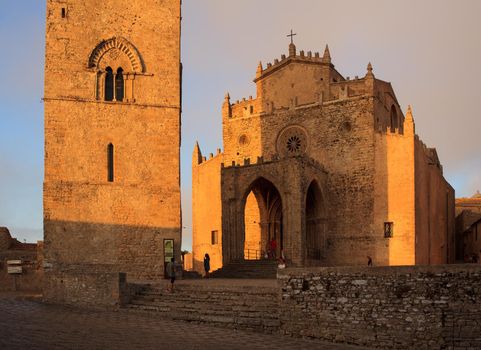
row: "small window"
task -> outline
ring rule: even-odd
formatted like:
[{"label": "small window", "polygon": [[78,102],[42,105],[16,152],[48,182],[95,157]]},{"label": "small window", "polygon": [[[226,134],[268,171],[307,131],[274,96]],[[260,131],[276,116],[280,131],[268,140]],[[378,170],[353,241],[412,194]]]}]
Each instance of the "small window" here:
[{"label": "small window", "polygon": [[123,69],[118,67],[117,72],[115,79],[115,95],[116,101],[123,101],[124,97],[124,86]]},{"label": "small window", "polygon": [[214,245],[218,244],[218,232],[216,229],[215,231],[211,231],[211,244]]},{"label": "small window", "polygon": [[108,182],[113,182],[114,180],[114,148],[113,144],[109,144],[107,148],[108,172]]},{"label": "small window", "polygon": [[253,114],[254,112],[254,107],[252,106],[250,106],[250,114]]},{"label": "small window", "polygon": [[107,67],[106,69],[105,82],[105,92],[104,97],[105,101],[113,101],[114,95],[114,80],[113,71],[111,67]]},{"label": "small window", "polygon": [[387,238],[392,238],[393,236],[393,222],[385,222],[384,225],[384,237]]},{"label": "small window", "polygon": [[66,18],[66,10],[67,9],[63,8],[61,10],[61,16],[62,18]]}]

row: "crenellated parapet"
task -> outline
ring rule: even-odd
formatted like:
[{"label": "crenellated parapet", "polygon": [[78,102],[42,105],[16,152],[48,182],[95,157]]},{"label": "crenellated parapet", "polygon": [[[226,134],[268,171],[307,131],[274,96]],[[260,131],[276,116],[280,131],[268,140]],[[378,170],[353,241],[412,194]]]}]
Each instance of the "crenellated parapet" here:
[{"label": "crenellated parapet", "polygon": [[[292,109],[312,105],[320,105],[362,96],[379,96],[379,101],[386,101],[386,109],[389,113],[393,101],[399,107],[390,83],[377,79],[374,75],[371,63],[367,65],[365,76],[345,77],[337,71],[332,63],[330,51],[327,45],[322,56],[319,52],[306,51],[298,51],[292,42],[289,46],[289,55],[284,54],[265,65],[260,62],[257,67],[254,82],[257,88],[257,93],[255,97],[243,98],[232,103],[228,94],[224,102],[223,111],[223,119],[256,117],[288,109]],[[397,128],[402,129],[399,121]],[[398,107],[398,115],[402,113]],[[392,98],[385,98],[388,94]],[[382,125],[388,125],[384,121]]]},{"label": "crenellated parapet", "polygon": [[198,142],[197,141],[194,147],[192,158],[192,165],[193,167],[198,166],[217,158],[223,156],[222,149],[218,148],[217,147],[216,154],[212,153],[209,153],[209,157],[203,156]]}]

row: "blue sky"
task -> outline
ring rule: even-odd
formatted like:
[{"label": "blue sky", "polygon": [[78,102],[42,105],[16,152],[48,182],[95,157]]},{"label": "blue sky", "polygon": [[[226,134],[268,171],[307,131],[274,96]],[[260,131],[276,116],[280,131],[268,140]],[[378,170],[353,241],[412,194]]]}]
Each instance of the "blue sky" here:
[{"label": "blue sky", "polygon": [[[184,104],[182,146],[182,180],[184,224],[184,248],[191,249],[191,154],[195,141],[199,139],[204,155],[222,146],[220,108],[225,94],[228,90],[234,100],[256,94],[252,81],[259,60],[270,62],[286,53],[289,40],[286,36],[292,27],[298,34],[295,39],[299,50],[323,51],[325,44],[329,44],[333,61],[339,71],[346,76],[365,75],[367,62],[372,62],[376,77],[392,82],[403,109],[412,104],[418,134],[428,146],[437,148],[446,177],[455,189],[457,197],[470,196],[481,187],[481,155],[479,141],[481,118],[477,102],[481,100],[481,20],[481,0],[363,0],[342,0],[336,1],[310,0],[184,0],[182,51],[184,67]],[[9,227],[15,237],[31,241],[42,240],[43,115],[43,70],[45,11],[45,0],[0,0],[0,42],[2,49],[0,64],[0,225]]]}]

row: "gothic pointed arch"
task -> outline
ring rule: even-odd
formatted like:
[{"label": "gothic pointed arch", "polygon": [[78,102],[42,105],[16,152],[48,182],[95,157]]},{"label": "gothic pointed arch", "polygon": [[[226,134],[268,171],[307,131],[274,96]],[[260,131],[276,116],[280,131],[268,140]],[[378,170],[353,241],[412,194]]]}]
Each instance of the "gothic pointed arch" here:
[{"label": "gothic pointed arch", "polygon": [[[271,257],[278,256],[283,248],[284,243],[283,230],[283,210],[281,194],[275,185],[270,181],[264,177],[258,177],[248,186],[243,198],[244,240],[244,259],[249,260],[258,260],[263,258],[266,254]],[[268,243],[274,241],[276,248],[272,248]]]},{"label": "gothic pointed arch", "polygon": [[318,181],[313,179],[307,189],[305,196],[305,235],[307,259],[312,260],[321,260],[325,249],[326,219],[326,211],[324,195]]},{"label": "gothic pointed arch", "polygon": [[99,67],[99,64],[103,56],[108,52],[112,50],[117,50],[126,55],[130,61],[131,67],[133,72],[141,73],[145,73],[145,67],[144,63],[140,54],[134,45],[124,38],[120,37],[113,37],[113,38],[100,42],[95,48],[92,52],[89,58],[88,64],[89,68]]}]

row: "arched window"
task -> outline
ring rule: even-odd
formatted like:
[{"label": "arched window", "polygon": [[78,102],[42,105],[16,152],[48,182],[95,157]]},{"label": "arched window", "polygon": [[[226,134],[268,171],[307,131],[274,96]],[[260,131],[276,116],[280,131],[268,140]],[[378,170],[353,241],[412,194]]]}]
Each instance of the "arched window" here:
[{"label": "arched window", "polygon": [[108,182],[114,182],[114,147],[112,143],[110,143],[107,148],[107,153],[108,173]]},{"label": "arched window", "polygon": [[394,105],[392,105],[391,110],[390,116],[391,122],[391,132],[395,132],[395,129],[399,127],[398,123],[398,119],[396,109]]},{"label": "arched window", "polygon": [[116,101],[123,101],[124,97],[124,85],[123,70],[120,66],[117,70],[117,73],[115,79],[115,95]]},{"label": "arched window", "polygon": [[107,67],[106,69],[105,84],[105,93],[104,95],[105,101],[113,101],[114,95],[114,82],[113,71],[111,67]]}]

